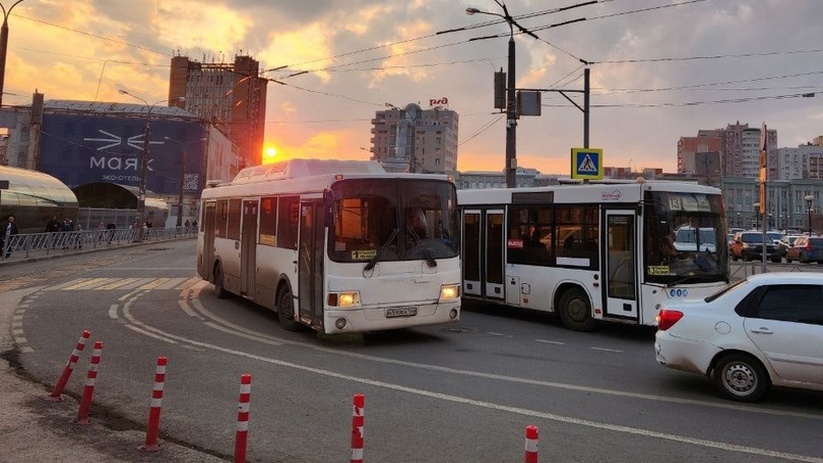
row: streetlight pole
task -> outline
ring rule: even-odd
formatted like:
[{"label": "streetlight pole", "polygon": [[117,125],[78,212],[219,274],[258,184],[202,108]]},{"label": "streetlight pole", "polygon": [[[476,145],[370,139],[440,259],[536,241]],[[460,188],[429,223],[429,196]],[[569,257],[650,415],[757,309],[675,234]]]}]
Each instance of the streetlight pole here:
[{"label": "streetlight pole", "polygon": [[166,100],[160,100],[152,104],[150,104],[144,99],[125,90],[121,89],[118,93],[128,95],[143,102],[147,108],[147,114],[144,129],[143,146],[141,155],[138,182],[137,224],[138,230],[137,241],[142,241],[144,237],[144,230],[145,210],[146,188],[151,130],[150,122],[151,112],[156,105]]},{"label": "streetlight pole", "polygon": [[178,228],[182,226],[183,206],[183,202],[185,181],[185,173],[187,161],[187,149],[189,145],[205,141],[205,138],[201,138],[197,140],[187,143],[182,142],[169,137],[164,137],[164,139],[178,144],[182,147],[181,165],[179,185],[178,206],[178,212],[176,221],[176,225]]},{"label": "streetlight pole", "polygon": [[24,0],[18,0],[10,6],[8,10],[0,3],[0,9],[2,9],[3,15],[3,20],[2,27],[0,27],[0,106],[2,106],[2,100],[4,88],[4,82],[6,62],[9,30],[8,27],[8,18],[12,10],[15,6]]},{"label": "streetlight pole", "polygon": [[507,189],[516,187],[516,171],[517,167],[516,154],[516,139],[517,117],[515,101],[516,96],[515,81],[515,46],[513,30],[515,21],[509,13],[505,4],[495,0],[498,5],[502,7],[504,14],[483,11],[471,6],[465,10],[468,15],[478,14],[477,13],[500,17],[506,21],[510,29],[510,36],[508,44],[508,61],[506,101],[506,129],[505,176]]},{"label": "streetlight pole", "polygon": [[811,219],[812,207],[812,203],[814,199],[814,195],[810,194],[804,197],[807,206],[808,216],[808,233],[811,238],[812,232],[812,223]]}]

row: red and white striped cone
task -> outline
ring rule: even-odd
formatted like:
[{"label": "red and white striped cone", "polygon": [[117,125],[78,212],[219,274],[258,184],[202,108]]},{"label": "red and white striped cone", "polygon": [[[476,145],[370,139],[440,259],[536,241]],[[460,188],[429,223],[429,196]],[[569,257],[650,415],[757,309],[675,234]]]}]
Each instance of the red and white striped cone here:
[{"label": "red and white striped cone", "polygon": [[91,332],[87,330],[84,330],[76,345],[76,346],[71,355],[69,360],[65,366],[61,375],[58,379],[50,395],[46,397],[46,400],[55,402],[64,400],[62,392],[72,373],[81,353],[84,349],[86,343],[90,336]]},{"label": "red and white striped cone", "polygon": [[234,463],[245,463],[246,459],[247,447],[248,427],[251,378],[251,374],[243,374],[241,377],[241,384],[239,398],[237,423],[236,434]]},{"label": "red and white striped cone", "polygon": [[89,412],[96,379],[99,367],[103,345],[103,341],[95,341],[83,394],[75,423],[80,424],[89,424]]},{"label": "red and white striped cone", "polygon": [[351,463],[363,463],[364,432],[364,395],[358,393],[353,396],[352,434],[351,437]]},{"label": "red and white striped cone", "polygon": [[157,440],[159,429],[159,422],[161,411],[167,361],[167,357],[158,357],[157,363],[148,422],[145,443],[137,448],[146,451],[159,451],[160,447]]},{"label": "red and white striped cone", "polygon": [[538,463],[538,426],[528,425],[525,430],[525,450],[524,463]]}]

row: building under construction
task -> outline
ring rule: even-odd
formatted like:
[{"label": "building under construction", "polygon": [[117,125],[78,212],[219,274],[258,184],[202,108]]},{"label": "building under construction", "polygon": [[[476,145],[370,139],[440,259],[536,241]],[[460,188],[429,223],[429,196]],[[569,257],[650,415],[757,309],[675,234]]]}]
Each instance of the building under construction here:
[{"label": "building under construction", "polygon": [[184,109],[224,132],[237,147],[240,155],[240,167],[262,164],[262,158],[265,123],[267,84],[268,80],[259,76],[259,62],[248,56],[236,56],[233,63],[209,63],[193,61],[185,56],[172,57],[169,84],[169,102]]}]

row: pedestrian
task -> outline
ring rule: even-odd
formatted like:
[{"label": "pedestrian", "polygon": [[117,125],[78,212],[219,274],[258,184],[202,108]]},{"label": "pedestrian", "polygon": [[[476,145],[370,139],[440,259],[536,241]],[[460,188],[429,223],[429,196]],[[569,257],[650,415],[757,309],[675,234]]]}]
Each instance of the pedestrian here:
[{"label": "pedestrian", "polygon": [[58,234],[61,230],[62,227],[56,216],[52,216],[52,218],[48,221],[46,225],[45,232],[50,234],[51,249],[55,248],[56,242],[58,238]]},{"label": "pedestrian", "polygon": [[74,235],[70,232],[74,232],[74,224],[72,220],[68,218],[64,218],[64,220],[61,227],[61,231],[64,232],[62,236],[63,236],[63,249],[69,249],[69,240]]},{"label": "pedestrian", "polygon": [[79,221],[76,223],[75,232],[75,237],[74,248],[77,249],[82,249],[83,241],[83,229],[82,225]]},{"label": "pedestrian", "polygon": [[108,244],[112,243],[116,228],[116,224],[112,222],[110,222],[106,225],[106,229],[108,234]]},{"label": "pedestrian", "polygon": [[0,252],[3,252],[4,258],[10,258],[12,247],[12,236],[18,234],[18,228],[16,224],[14,215],[10,215],[6,218],[5,222],[0,230]]},{"label": "pedestrian", "polygon": [[98,237],[98,242],[102,242],[103,240],[104,234],[106,227],[104,221],[101,221],[98,226],[97,228],[99,232]]}]

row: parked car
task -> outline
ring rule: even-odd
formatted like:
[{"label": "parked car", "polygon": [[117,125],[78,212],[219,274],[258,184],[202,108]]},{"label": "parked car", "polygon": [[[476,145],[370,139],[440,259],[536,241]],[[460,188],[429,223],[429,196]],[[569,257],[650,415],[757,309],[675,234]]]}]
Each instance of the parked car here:
[{"label": "parked car", "polygon": [[797,261],[804,263],[816,262],[817,263],[823,263],[823,237],[817,237],[799,236],[794,242],[793,246],[787,249],[786,258],[787,262],[790,263]]},{"label": "parked car", "polygon": [[721,395],[732,400],[751,402],[761,399],[772,385],[823,391],[823,321],[823,273],[760,273],[737,282],[702,300],[688,300],[669,303],[660,310],[657,317],[658,329],[655,342],[656,361],[665,367],[707,375]]},{"label": "parked car", "polygon": [[676,231],[674,245],[675,249],[680,252],[690,251],[693,252],[697,251],[702,252],[716,252],[716,229],[712,227],[700,227],[698,234],[693,226],[683,226]]},{"label": "parked car", "polygon": [[[729,250],[730,257],[734,261],[741,259],[745,261],[756,260],[762,260],[763,250],[763,235],[762,231],[745,231],[736,233],[734,241],[731,244]],[[783,254],[778,246],[767,235],[766,244],[766,251],[767,259],[779,264],[782,260]]]}]

